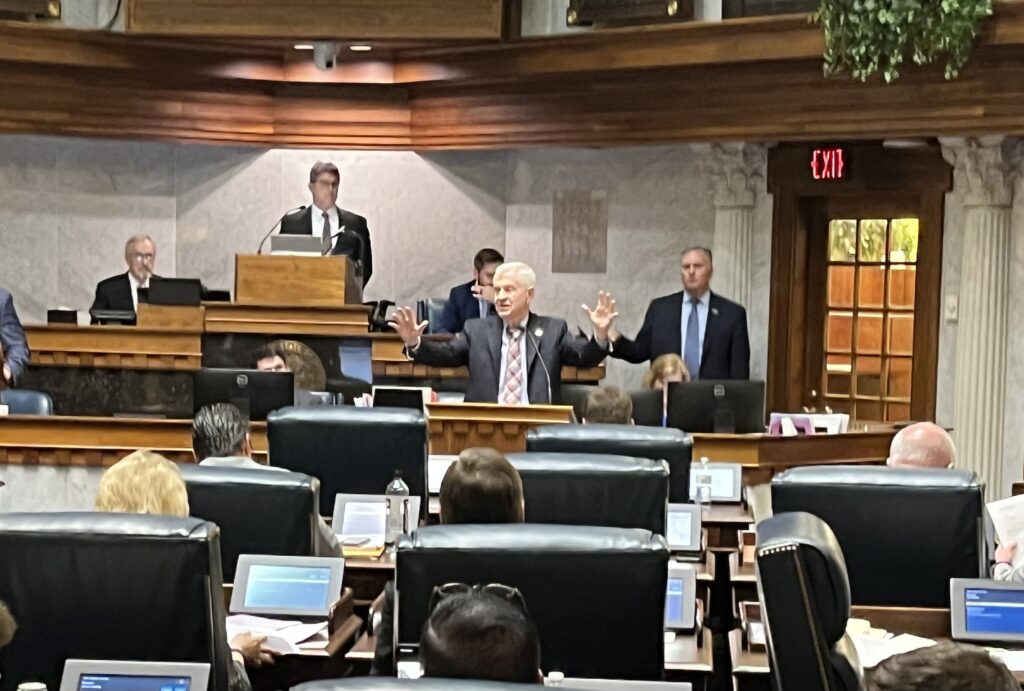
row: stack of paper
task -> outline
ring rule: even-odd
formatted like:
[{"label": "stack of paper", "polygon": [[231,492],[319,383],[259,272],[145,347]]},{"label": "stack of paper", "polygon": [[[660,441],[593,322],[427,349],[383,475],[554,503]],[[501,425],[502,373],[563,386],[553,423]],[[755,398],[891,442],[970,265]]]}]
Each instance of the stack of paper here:
[{"label": "stack of paper", "polygon": [[293,654],[301,652],[301,649],[321,648],[326,646],[327,622],[304,623],[294,620],[279,620],[243,614],[227,616],[226,622],[227,636],[229,641],[239,634],[247,632],[259,636],[267,636],[264,648],[279,654]]},{"label": "stack of paper", "polygon": [[883,638],[877,638],[866,636],[851,636],[854,645],[857,650],[861,665],[866,669],[874,668],[884,660],[892,656],[935,645],[937,641],[908,634],[894,636],[888,634]]},{"label": "stack of paper", "polygon": [[986,505],[1000,544],[1016,543],[1017,549],[1014,555],[1012,564],[1015,569],[1024,564],[1024,495],[1019,495],[991,502]]}]

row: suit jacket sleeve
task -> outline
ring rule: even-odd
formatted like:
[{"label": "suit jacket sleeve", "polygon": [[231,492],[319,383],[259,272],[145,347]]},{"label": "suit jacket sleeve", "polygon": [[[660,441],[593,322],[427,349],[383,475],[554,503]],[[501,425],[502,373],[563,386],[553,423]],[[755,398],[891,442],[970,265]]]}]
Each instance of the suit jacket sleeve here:
[{"label": "suit jacket sleeve", "polygon": [[395,593],[393,581],[389,581],[385,584],[384,595],[384,600],[381,610],[381,620],[375,632],[376,641],[373,661],[371,665],[370,674],[377,676],[394,676],[394,647],[393,643],[394,635],[394,607]]},{"label": "suit jacket sleeve", "polygon": [[439,342],[422,339],[419,347],[415,352],[410,354],[415,362],[438,367],[457,367],[468,365],[470,350],[470,343],[465,331],[461,331],[451,340],[447,342]]},{"label": "suit jacket sleeve", "polygon": [[460,288],[458,286],[450,290],[447,302],[441,316],[438,324],[433,325],[433,333],[456,333],[458,319],[457,294]]},{"label": "suit jacket sleeve", "polygon": [[29,350],[24,330],[16,312],[11,294],[7,294],[2,305],[0,305],[0,314],[3,318],[0,322],[0,344],[3,348],[5,361],[12,374],[12,381],[16,381],[23,372],[29,361]]},{"label": "suit jacket sleeve", "polygon": [[370,235],[365,218],[361,217],[361,236],[363,240],[364,268],[364,273],[363,277],[364,285],[368,282],[373,272],[373,264],[372,249]]},{"label": "suit jacket sleeve", "polygon": [[651,337],[654,321],[653,315],[654,307],[653,303],[648,307],[643,324],[635,339],[630,339],[622,335],[613,343],[611,356],[635,364],[642,363],[650,359]]},{"label": "suit jacket sleeve", "polygon": [[736,327],[733,331],[730,351],[731,353],[730,374],[732,379],[749,379],[750,350],[747,323],[746,309],[740,307]]},{"label": "suit jacket sleeve", "polygon": [[600,347],[594,338],[586,340],[575,336],[564,326],[560,339],[559,346],[561,364],[566,365],[585,368],[596,366],[602,362],[607,354],[606,350]]}]

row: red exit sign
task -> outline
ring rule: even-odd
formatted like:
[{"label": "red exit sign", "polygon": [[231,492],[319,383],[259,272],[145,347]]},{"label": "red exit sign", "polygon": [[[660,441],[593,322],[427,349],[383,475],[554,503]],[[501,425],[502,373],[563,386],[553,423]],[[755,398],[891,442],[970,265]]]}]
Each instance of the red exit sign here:
[{"label": "red exit sign", "polygon": [[810,165],[813,179],[818,180],[838,180],[843,179],[845,167],[845,156],[843,148],[833,147],[831,148],[818,148],[812,149]]}]

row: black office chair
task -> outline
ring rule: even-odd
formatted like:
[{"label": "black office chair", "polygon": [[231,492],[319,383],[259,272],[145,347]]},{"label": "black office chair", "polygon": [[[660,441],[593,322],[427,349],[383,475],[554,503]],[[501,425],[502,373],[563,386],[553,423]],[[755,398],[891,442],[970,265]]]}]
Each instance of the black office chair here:
[{"label": "black office chair", "polygon": [[13,415],[34,415],[49,416],[53,415],[53,405],[52,398],[44,392],[22,389],[5,389],[0,392],[0,403],[9,407],[9,413]]},{"label": "black office chair", "polygon": [[332,515],[336,493],[383,494],[398,469],[413,496],[421,496],[422,513],[425,519],[428,504],[426,479],[427,427],[423,413],[409,409],[340,407],[286,408],[268,415],[267,429],[270,461],[276,466],[317,477],[321,481],[320,514],[327,516]]},{"label": "black office chair", "polygon": [[842,550],[828,525],[811,514],[799,512],[778,514],[761,522],[757,528],[756,569],[759,595],[768,643],[772,675],[778,691],[858,691],[861,687],[861,665],[855,648],[845,630],[850,616],[850,589]]},{"label": "black office chair", "polygon": [[971,471],[946,469],[914,469],[871,466],[816,466],[790,469],[772,478],[772,505],[775,512],[806,511],[824,520],[833,530],[846,557],[853,604],[949,608],[949,580],[954,577],[973,578],[984,577],[982,538],[983,485]]},{"label": "black office chair", "polygon": [[692,437],[677,429],[611,424],[566,425],[567,424],[539,426],[528,431],[526,450],[532,451],[611,454],[667,461],[670,470],[669,487],[669,501],[676,503],[685,503],[689,501],[688,487],[692,454]]},{"label": "black office chair", "polygon": [[190,515],[218,524],[221,531],[222,574],[225,582],[233,582],[239,554],[256,554],[298,556],[313,556],[315,548],[314,531],[318,530],[319,480],[304,474],[284,471],[190,465],[181,465],[181,471],[187,487]]},{"label": "black office chair", "polygon": [[663,461],[612,455],[544,452],[505,454],[521,476],[524,490],[526,523],[584,525],[644,529],[656,534],[664,535],[669,478],[668,465]]},{"label": "black office chair", "polygon": [[590,393],[598,387],[593,385],[570,383],[563,383],[561,387],[561,404],[572,406],[576,421],[582,421],[585,413],[585,402]]},{"label": "black office chair", "polygon": [[428,298],[418,300],[416,304],[417,322],[427,321],[428,323],[425,333],[438,333],[439,324],[445,308],[448,302],[447,298]]},{"label": "black office chair", "polygon": [[24,680],[38,680],[58,690],[66,658],[198,662],[211,664],[210,691],[228,691],[228,671],[231,661],[225,629],[218,528],[200,519],[114,513],[0,513],[0,599],[7,603],[19,626],[12,643],[0,653],[0,691],[13,691]]},{"label": "black office chair", "polygon": [[451,582],[508,584],[521,590],[540,636],[542,669],[546,672],[561,671],[568,676],[602,678],[660,679],[664,662],[664,615],[668,554],[664,539],[647,531],[612,528],[526,524],[502,525],[435,525],[398,538],[396,575],[397,603],[396,650],[418,643],[433,587]]},{"label": "black office chair", "polygon": [[[518,683],[493,682],[468,679],[455,679],[433,678],[408,679],[391,677],[355,677],[346,679],[333,679],[310,682],[294,687],[292,691],[390,691],[394,690],[423,691],[523,691],[531,686]],[[567,685],[559,687],[571,691],[574,687]]]}]

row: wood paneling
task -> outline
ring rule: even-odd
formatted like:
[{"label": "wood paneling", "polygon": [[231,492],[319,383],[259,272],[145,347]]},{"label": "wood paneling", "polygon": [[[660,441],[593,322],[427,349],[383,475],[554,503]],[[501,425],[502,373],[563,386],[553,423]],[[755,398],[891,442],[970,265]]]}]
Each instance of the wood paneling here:
[{"label": "wood paneling", "polygon": [[348,305],[336,308],[294,307],[267,307],[240,305],[229,303],[205,303],[205,332],[210,333],[246,333],[285,336],[352,336],[367,335],[369,330],[368,316],[369,308],[362,305]]},{"label": "wood paneling", "polygon": [[823,78],[821,30],[801,15],[523,39],[494,44],[397,49],[385,61],[375,57],[328,72],[318,72],[280,43],[147,37],[0,24],[0,132],[122,137],[289,147],[402,149],[495,148],[549,146],[605,146],[686,141],[795,140],[1006,133],[1024,130],[1024,3],[999,3],[967,68],[958,80],[945,81],[940,67],[905,67],[902,78],[892,84]]},{"label": "wood paneling", "polygon": [[319,38],[348,39],[500,39],[503,11],[501,0],[291,0],[284,2],[277,0],[126,0],[128,4],[126,30],[130,32],[169,35],[203,36],[286,37],[304,40]]},{"label": "wood paneling", "polygon": [[[45,465],[111,466],[126,455],[140,448],[151,449],[177,462],[194,462],[191,440],[191,420],[167,420],[123,418],[55,416],[0,416],[0,464]],[[259,422],[251,424],[251,440],[256,458],[266,458],[267,448],[266,423]]]},{"label": "wood paneling", "polygon": [[166,329],[151,329],[143,327],[122,327],[104,326],[82,327],[71,325],[28,326],[25,330],[31,352],[31,363],[35,365],[129,369],[149,369],[195,371],[201,368],[201,331],[188,332]]}]

